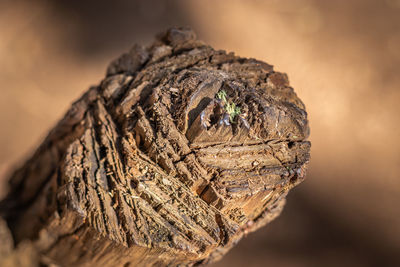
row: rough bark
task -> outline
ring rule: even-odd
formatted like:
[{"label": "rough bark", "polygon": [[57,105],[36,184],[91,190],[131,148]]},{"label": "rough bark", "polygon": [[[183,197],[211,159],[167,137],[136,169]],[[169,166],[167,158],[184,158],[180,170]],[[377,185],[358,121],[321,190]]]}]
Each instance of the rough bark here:
[{"label": "rough bark", "polygon": [[[195,265],[217,260],[246,234],[268,223],[281,212],[288,191],[303,180],[309,157],[310,143],[306,141],[309,132],[305,107],[289,85],[286,74],[275,72],[272,66],[257,60],[238,57],[233,54],[215,50],[197,39],[190,29],[172,29],[158,37],[151,47],[136,46],[109,65],[106,77],[98,86],[90,88],[72,107],[51,132],[32,157],[10,177],[10,192],[0,207],[1,213],[10,228],[16,245],[29,239],[44,262],[67,266],[159,266]],[[232,115],[228,109],[233,103],[241,110]],[[225,99],[218,96],[221,92],[225,93]]]}]

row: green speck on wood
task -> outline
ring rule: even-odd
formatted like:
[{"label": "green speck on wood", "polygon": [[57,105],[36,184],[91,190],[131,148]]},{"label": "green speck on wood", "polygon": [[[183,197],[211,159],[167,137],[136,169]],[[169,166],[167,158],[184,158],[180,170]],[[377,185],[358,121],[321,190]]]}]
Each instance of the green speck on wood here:
[{"label": "green speck on wood", "polygon": [[225,90],[221,90],[216,94],[216,98],[222,101],[224,105],[225,111],[229,114],[230,122],[233,123],[236,116],[241,114],[241,112],[240,107],[236,106],[236,104],[235,103],[231,103],[227,101],[227,94]]}]

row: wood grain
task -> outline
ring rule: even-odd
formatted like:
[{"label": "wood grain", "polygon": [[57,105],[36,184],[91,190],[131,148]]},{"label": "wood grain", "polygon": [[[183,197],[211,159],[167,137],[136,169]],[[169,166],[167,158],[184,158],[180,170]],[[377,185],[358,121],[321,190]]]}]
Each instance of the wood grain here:
[{"label": "wood grain", "polygon": [[[197,39],[193,31],[183,28],[169,30],[160,35],[152,45],[146,48],[137,45],[109,65],[105,79],[97,86],[90,88],[71,108],[62,120],[57,124],[34,154],[10,179],[10,192],[0,205],[1,214],[7,222],[16,244],[29,239],[43,261],[65,266],[189,266],[207,263],[219,259],[246,234],[266,224],[278,216],[283,207],[288,191],[304,179],[310,149],[308,120],[304,105],[291,88],[286,74],[275,72],[271,65],[254,59],[245,59],[223,51],[217,51]],[[240,107],[240,113],[231,119],[226,108],[229,103]],[[222,91],[226,93],[226,102],[215,96]]]}]

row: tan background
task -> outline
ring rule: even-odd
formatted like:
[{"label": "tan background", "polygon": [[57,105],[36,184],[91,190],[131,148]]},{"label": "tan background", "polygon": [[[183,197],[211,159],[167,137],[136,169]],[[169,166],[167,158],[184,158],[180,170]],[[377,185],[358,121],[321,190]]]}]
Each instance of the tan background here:
[{"label": "tan background", "polygon": [[[289,195],[288,204],[281,217],[265,228],[246,238],[223,260],[213,266],[400,266],[398,255],[400,248],[400,146],[399,142],[400,132],[400,0],[279,1],[215,0],[148,1],[106,0],[90,1],[0,0],[0,177],[5,177],[12,167],[22,162],[42,140],[47,132],[63,114],[74,99],[78,98],[89,86],[100,81],[104,74],[107,63],[136,42],[147,45],[155,34],[171,26],[190,26],[195,29],[199,37],[217,48],[235,52],[239,55],[261,59],[275,66],[276,70],[287,72],[293,87],[306,104],[311,125],[312,157],[307,180]],[[5,185],[1,185],[1,192],[5,192]]]}]

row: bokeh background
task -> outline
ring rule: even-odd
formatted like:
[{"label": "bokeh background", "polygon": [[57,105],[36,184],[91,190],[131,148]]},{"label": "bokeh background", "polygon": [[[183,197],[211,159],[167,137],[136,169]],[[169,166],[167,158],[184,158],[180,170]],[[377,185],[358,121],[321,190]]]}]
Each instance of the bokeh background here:
[{"label": "bokeh background", "polygon": [[311,125],[312,156],[306,181],[289,194],[287,205],[282,215],[268,226],[248,236],[221,261],[212,265],[216,267],[233,266],[400,266],[400,126],[400,0],[301,0],[258,0],[197,0],[164,1],[100,0],[87,1],[69,0],[0,0],[0,190],[3,195],[6,189],[5,180],[11,169],[23,162],[72,103],[91,85],[99,82],[104,75],[107,64],[135,43],[149,44],[155,34],[173,26],[190,26],[197,32],[198,36],[216,48],[234,52],[241,56],[258,58],[274,65],[276,70],[288,73],[291,84],[306,105]]}]

